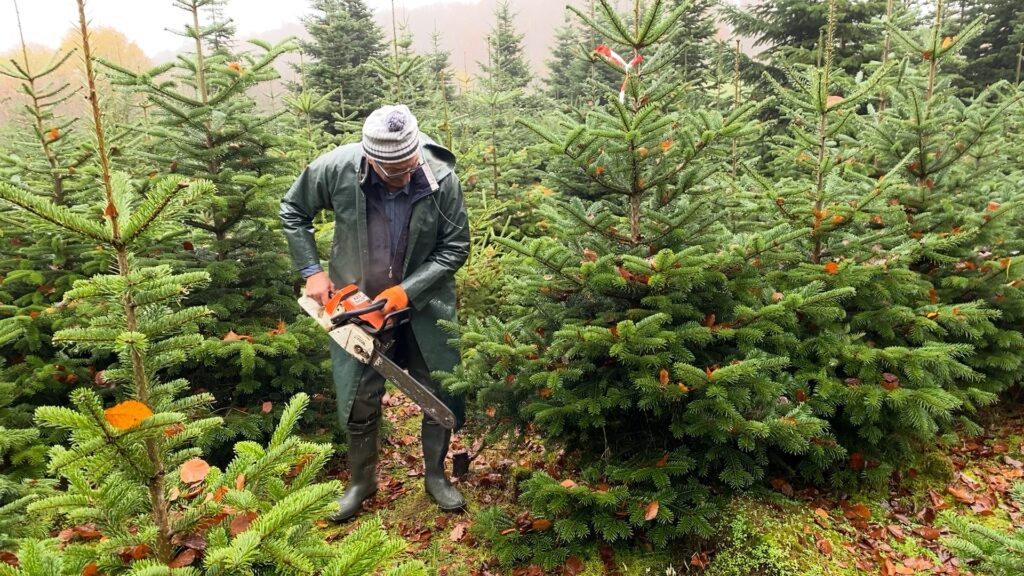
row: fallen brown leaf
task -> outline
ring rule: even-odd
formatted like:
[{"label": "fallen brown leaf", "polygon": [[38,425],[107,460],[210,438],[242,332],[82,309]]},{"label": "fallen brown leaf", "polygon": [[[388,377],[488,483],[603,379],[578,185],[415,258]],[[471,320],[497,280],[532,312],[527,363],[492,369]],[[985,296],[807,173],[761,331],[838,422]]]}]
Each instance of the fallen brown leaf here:
[{"label": "fallen brown leaf", "polygon": [[789,482],[784,479],[779,478],[771,479],[771,484],[774,489],[779,492],[787,496],[792,497],[794,493],[793,487],[791,486]]},{"label": "fallen brown leaf", "polygon": [[254,512],[247,512],[236,516],[232,520],[229,527],[230,535],[235,536],[248,530],[252,522],[258,515]]},{"label": "fallen brown leaf", "polygon": [[468,524],[464,522],[458,522],[455,526],[449,535],[449,539],[453,542],[461,542],[465,537]]},{"label": "fallen brown leaf", "polygon": [[823,554],[829,557],[833,552],[833,547],[830,541],[819,535],[816,540],[816,545],[819,551]]},{"label": "fallen brown leaf", "polygon": [[539,532],[547,530],[551,527],[552,523],[546,519],[541,518],[532,521],[531,528],[535,531]]},{"label": "fallen brown leaf", "polygon": [[966,489],[953,486],[948,486],[947,491],[959,501],[966,504],[973,504],[975,501],[975,496]]},{"label": "fallen brown leaf", "polygon": [[567,559],[566,561],[564,573],[568,576],[575,576],[581,573],[584,567],[583,562],[578,557],[572,556]]},{"label": "fallen brown leaf", "polygon": [[199,458],[193,458],[182,464],[179,473],[181,481],[186,484],[190,484],[200,482],[204,480],[210,471],[210,467],[208,463]]},{"label": "fallen brown leaf", "polygon": [[847,517],[851,517],[849,516],[860,518],[864,520],[867,520],[871,518],[871,511],[866,505],[862,504],[857,504],[850,506],[847,510]]},{"label": "fallen brown leaf", "polygon": [[184,551],[167,564],[169,568],[180,568],[189,566],[196,560],[197,554],[196,550],[189,548]]},{"label": "fallen brown leaf", "polygon": [[657,517],[659,509],[659,501],[652,501],[647,505],[645,512],[645,521],[652,521]]}]

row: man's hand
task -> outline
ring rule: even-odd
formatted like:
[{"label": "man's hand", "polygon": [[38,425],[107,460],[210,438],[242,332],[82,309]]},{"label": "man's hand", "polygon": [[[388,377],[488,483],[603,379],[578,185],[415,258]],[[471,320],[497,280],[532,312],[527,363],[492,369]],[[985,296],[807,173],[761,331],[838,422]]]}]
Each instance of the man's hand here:
[{"label": "man's hand", "polygon": [[326,272],[319,272],[310,276],[306,280],[305,294],[317,302],[322,306],[326,306],[330,297],[330,293],[334,291],[335,287]]},{"label": "man's hand", "polygon": [[400,284],[386,289],[379,294],[373,301],[376,302],[383,300],[387,300],[386,304],[382,311],[385,315],[395,311],[407,308],[409,303],[407,294]]}]

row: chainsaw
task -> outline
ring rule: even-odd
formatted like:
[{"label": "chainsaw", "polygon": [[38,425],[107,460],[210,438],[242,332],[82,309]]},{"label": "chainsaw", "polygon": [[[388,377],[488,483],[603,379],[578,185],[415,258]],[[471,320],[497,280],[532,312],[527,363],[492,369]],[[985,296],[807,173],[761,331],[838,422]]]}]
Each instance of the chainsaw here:
[{"label": "chainsaw", "polygon": [[370,366],[404,393],[428,415],[446,429],[453,429],[455,425],[455,414],[425,385],[417,380],[407,371],[399,366],[386,355],[394,342],[394,338],[386,338],[394,329],[409,322],[411,309],[405,308],[386,315],[382,313],[386,300],[372,302],[354,283],[334,292],[325,306],[304,294],[298,300],[300,307],[318,323],[341,348],[360,362]]}]

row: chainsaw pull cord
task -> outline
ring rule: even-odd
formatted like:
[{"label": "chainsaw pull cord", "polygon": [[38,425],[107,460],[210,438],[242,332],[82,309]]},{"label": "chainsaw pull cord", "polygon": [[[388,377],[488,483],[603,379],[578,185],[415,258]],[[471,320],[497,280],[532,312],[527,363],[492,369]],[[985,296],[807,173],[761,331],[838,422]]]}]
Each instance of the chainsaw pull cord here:
[{"label": "chainsaw pull cord", "polygon": [[[439,215],[452,226],[457,226],[460,232],[464,226],[458,225],[447,217],[437,201],[435,192],[440,189],[439,184],[435,177],[432,169],[428,163],[424,160],[423,168],[424,174],[430,184],[432,191],[430,195],[432,201]],[[421,144],[420,151],[421,157],[425,159],[425,150]]]},{"label": "chainsaw pull cord", "polygon": [[457,227],[460,232],[465,226],[457,224],[448,218],[437,202],[436,195],[432,194],[431,198],[440,216],[447,222],[451,225]]}]

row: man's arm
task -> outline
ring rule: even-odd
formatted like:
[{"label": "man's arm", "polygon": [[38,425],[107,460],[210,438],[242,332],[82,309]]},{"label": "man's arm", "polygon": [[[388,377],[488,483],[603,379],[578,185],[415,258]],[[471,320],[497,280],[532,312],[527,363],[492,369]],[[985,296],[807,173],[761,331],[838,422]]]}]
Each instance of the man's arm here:
[{"label": "man's arm", "polygon": [[455,173],[451,173],[441,184],[441,189],[430,198],[438,212],[438,234],[435,248],[425,262],[409,274],[400,284],[414,308],[422,308],[429,299],[433,287],[443,278],[453,276],[468,258],[470,237],[468,221],[461,185]]},{"label": "man's arm", "polygon": [[281,200],[279,215],[288,244],[294,269],[306,272],[314,271],[316,266],[321,266],[315,241],[313,223],[315,217],[322,209],[332,209],[326,171],[322,161],[318,159],[306,167]]},{"label": "man's arm", "polygon": [[306,295],[325,305],[333,286],[321,266],[314,236],[313,220],[322,209],[333,209],[323,161],[319,159],[304,169],[302,173],[282,199],[279,214],[290,251],[293,267],[300,271],[302,278],[306,280]]}]

